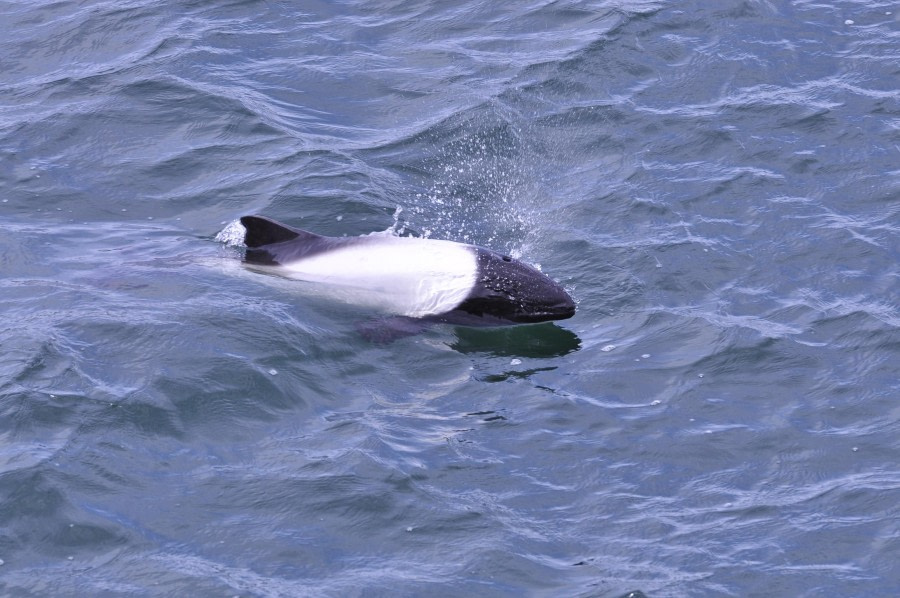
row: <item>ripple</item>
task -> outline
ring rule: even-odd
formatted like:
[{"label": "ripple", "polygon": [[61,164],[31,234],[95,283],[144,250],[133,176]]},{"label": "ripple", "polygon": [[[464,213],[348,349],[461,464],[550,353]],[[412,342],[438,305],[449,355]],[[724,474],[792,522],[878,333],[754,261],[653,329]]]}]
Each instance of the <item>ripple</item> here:
[{"label": "ripple", "polygon": [[[896,16],[888,2],[707,3],[674,7],[662,2],[391,3],[295,4],[243,1],[173,3],[90,3],[9,5],[0,91],[0,347],[0,490],[4,506],[0,553],[5,588],[23,594],[183,593],[280,595],[357,593],[511,595],[743,595],[754,587],[777,587],[784,594],[881,595],[894,573],[898,354],[896,288]],[[238,252],[213,241],[225,224],[246,213],[264,213],[333,236],[391,229],[506,248],[560,279],[579,300],[579,313],[562,326],[477,330],[440,326],[385,347],[366,343],[355,331],[368,315],[301,294],[287,282],[245,272]]]}]

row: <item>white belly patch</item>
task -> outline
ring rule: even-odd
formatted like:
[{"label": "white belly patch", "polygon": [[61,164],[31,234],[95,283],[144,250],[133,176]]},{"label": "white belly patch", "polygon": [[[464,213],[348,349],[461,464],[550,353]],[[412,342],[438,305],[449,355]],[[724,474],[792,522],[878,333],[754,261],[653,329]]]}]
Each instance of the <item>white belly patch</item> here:
[{"label": "white belly patch", "polygon": [[454,242],[406,237],[362,238],[355,243],[280,265],[275,271],[289,278],[321,284],[323,293],[350,304],[361,305],[397,315],[421,317],[443,313],[453,310],[468,296],[476,281],[477,273],[477,262],[474,248]]}]

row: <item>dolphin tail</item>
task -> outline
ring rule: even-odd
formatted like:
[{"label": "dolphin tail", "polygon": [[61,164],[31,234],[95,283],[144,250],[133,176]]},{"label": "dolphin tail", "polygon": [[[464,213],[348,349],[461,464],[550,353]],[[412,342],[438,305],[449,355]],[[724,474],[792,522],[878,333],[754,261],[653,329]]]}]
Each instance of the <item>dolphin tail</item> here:
[{"label": "dolphin tail", "polygon": [[249,248],[255,248],[305,237],[318,238],[318,235],[290,227],[261,216],[244,216],[239,219],[245,230],[244,244]]}]

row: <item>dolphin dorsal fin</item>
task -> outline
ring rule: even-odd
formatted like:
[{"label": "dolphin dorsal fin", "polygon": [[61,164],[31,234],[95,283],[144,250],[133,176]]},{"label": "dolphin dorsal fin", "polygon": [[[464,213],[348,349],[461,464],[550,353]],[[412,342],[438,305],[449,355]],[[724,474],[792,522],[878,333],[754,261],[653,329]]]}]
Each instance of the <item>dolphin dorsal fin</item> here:
[{"label": "dolphin dorsal fin", "polygon": [[246,231],[244,240],[244,244],[249,248],[255,248],[301,238],[311,239],[319,239],[319,235],[287,226],[261,216],[244,216],[239,219]]}]

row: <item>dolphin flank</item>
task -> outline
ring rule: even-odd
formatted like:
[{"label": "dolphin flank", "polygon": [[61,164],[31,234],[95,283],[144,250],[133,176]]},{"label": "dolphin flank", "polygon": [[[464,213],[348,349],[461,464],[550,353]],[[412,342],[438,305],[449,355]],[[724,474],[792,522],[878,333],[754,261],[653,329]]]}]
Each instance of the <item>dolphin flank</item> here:
[{"label": "dolphin flank", "polygon": [[347,303],[365,306],[396,316],[474,326],[491,326],[542,322],[569,318],[575,314],[576,304],[562,286],[535,268],[520,261],[485,248],[448,241],[374,234],[360,237],[328,237],[293,228],[261,216],[244,216],[239,220],[244,228],[245,262],[250,268],[321,285],[325,293]]}]

